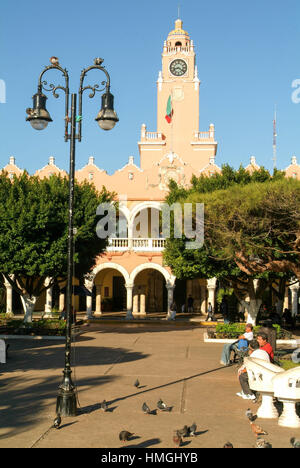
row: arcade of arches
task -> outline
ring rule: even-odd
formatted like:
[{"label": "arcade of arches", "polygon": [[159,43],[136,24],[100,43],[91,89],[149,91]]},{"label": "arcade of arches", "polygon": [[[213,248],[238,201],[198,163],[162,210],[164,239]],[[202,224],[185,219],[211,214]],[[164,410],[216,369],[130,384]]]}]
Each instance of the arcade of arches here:
[{"label": "arcade of arches", "polygon": [[[148,313],[162,312],[169,313],[171,303],[175,300],[178,312],[182,312],[182,305],[187,305],[187,297],[192,296],[194,300],[193,313],[205,316],[208,302],[216,306],[216,298],[219,286],[218,282],[215,278],[209,279],[179,280],[172,276],[168,270],[153,264],[145,264],[138,267],[130,273],[123,268],[116,264],[102,264],[95,269],[82,285],[82,295],[80,292],[73,295],[73,306],[76,311],[86,312],[87,318],[98,317],[110,311],[122,312],[128,318],[144,316]],[[51,317],[54,311],[62,311],[65,306],[65,286],[62,282],[60,288],[56,285],[48,289],[39,297],[35,307],[35,311],[42,312],[47,317]],[[13,290],[9,283],[4,282],[6,290],[6,314],[23,313],[20,297]],[[287,288],[283,308],[289,308],[295,316],[298,310],[300,288],[298,282]],[[274,302],[274,298],[267,292],[270,302]],[[75,277],[73,283],[79,286],[79,282]],[[235,302],[234,307],[239,308]]]}]

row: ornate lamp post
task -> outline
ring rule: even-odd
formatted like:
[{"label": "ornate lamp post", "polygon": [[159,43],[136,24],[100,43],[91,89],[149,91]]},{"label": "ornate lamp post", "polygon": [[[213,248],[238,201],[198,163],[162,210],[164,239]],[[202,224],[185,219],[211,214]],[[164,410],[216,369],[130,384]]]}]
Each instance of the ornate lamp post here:
[{"label": "ornate lamp post", "polygon": [[[76,110],[77,104],[77,94],[71,94],[71,107],[69,107],[69,76],[67,70],[61,67],[56,57],[50,57],[51,66],[46,66],[39,76],[37,93],[33,97],[33,108],[25,109],[28,116],[25,121],[29,121],[33,128],[37,130],[43,130],[52,120],[49,113],[46,108],[46,103],[47,97],[43,94],[42,90],[51,92],[55,98],[58,98],[57,90],[63,90],[65,93],[65,133],[64,137],[66,142],[70,140],[69,196],[68,253],[67,274],[66,319],[65,366],[63,372],[63,380],[59,387],[59,391],[57,399],[56,412],[63,416],[75,416],[77,410],[75,388],[71,378],[71,364],[70,360],[71,348],[71,316],[73,260],[74,253],[73,234],[74,185],[75,165],[75,140],[81,141],[82,117],[82,95],[85,90],[90,89],[89,97],[93,99],[96,91],[105,91],[102,97],[102,104],[101,109],[95,119],[103,130],[111,130],[119,120],[113,106],[113,96],[110,92],[110,77],[104,66],[102,66],[103,59],[97,57],[94,61],[94,65],[82,70],[80,77],[79,96],[79,110],[78,115]],[[97,69],[103,72],[106,76],[106,80],[100,84],[105,87],[100,90],[98,84],[83,87],[83,82],[86,75],[91,69]],[[48,84],[46,81],[42,81],[44,74],[51,69],[55,69],[61,71],[65,80],[65,86],[49,84],[49,88],[45,88]],[[76,132],[78,126],[78,134]]]}]

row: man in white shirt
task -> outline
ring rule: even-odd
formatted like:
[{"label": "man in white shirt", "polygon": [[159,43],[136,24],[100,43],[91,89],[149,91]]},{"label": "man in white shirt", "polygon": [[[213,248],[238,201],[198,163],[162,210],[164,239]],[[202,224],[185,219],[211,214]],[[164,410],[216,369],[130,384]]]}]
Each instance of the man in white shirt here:
[{"label": "man in white shirt", "polygon": [[244,346],[246,349],[248,346],[248,342],[252,341],[253,339],[253,325],[251,324],[247,324],[245,328],[245,333],[239,337],[237,341],[233,343],[226,343],[223,348],[221,359],[220,363],[225,366],[228,366],[230,363],[230,356],[231,352],[242,348],[239,346]]},{"label": "man in white shirt", "polygon": [[[252,391],[249,386],[249,383],[247,371],[245,365],[244,365],[238,369],[238,376],[240,384],[242,388],[242,392],[237,393],[236,395],[241,397],[244,399],[255,400],[256,398],[255,394]],[[249,343],[249,356],[252,358],[256,358],[261,359],[265,361],[270,362],[270,358],[269,354],[265,351],[259,348],[259,344],[255,339]]]}]

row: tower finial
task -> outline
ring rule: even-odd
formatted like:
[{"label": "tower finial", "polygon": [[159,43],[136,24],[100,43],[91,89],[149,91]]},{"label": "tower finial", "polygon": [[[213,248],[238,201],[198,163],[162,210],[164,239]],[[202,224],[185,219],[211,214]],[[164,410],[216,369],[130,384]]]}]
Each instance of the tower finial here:
[{"label": "tower finial", "polygon": [[180,17],[180,4],[178,4],[178,20]]}]

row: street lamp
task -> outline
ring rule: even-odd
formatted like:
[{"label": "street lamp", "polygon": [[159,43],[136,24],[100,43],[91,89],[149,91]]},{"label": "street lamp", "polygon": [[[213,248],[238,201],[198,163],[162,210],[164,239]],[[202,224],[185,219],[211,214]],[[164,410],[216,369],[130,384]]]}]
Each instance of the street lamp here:
[{"label": "street lamp", "polygon": [[[33,128],[37,130],[43,130],[52,120],[49,113],[46,108],[46,103],[47,97],[43,94],[42,90],[51,92],[55,98],[58,98],[57,90],[63,90],[65,93],[65,133],[64,138],[66,142],[70,140],[69,197],[68,253],[67,278],[66,318],[65,366],[63,372],[63,379],[60,385],[57,399],[56,410],[57,414],[64,416],[76,416],[77,410],[75,388],[71,378],[71,364],[70,360],[71,350],[71,315],[72,293],[73,260],[74,254],[73,234],[74,185],[75,173],[75,140],[81,141],[82,113],[82,95],[85,90],[90,89],[89,97],[94,98],[96,91],[105,91],[102,97],[102,106],[95,120],[103,130],[111,130],[119,120],[113,106],[113,96],[110,92],[110,77],[104,66],[102,66],[103,59],[97,57],[94,61],[94,65],[82,70],[80,77],[79,96],[79,110],[78,115],[76,110],[77,104],[77,94],[71,94],[71,109],[69,109],[69,76],[67,70],[61,67],[56,57],[50,57],[51,66],[46,66],[39,76],[37,93],[33,97],[33,108],[25,109],[28,116],[25,121],[29,121]],[[97,69],[102,71],[106,76],[106,80],[101,83],[104,88],[100,90],[98,84],[83,87],[83,82],[86,75],[91,69]],[[61,71],[65,79],[65,86],[55,86],[51,83],[47,89],[48,82],[42,80],[43,76],[49,69],[55,69]],[[78,126],[78,132],[76,132]]]}]

